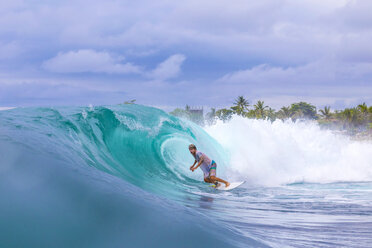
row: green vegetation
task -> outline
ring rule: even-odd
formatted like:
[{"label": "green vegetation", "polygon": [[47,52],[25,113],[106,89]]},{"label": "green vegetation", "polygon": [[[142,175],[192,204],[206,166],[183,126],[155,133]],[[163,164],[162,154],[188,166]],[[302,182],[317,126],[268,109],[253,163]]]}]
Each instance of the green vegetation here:
[{"label": "green vegetation", "polygon": [[241,116],[245,116],[249,106],[248,102],[243,96],[239,96],[235,101],[234,103],[235,105],[231,107],[231,109],[233,112],[233,113]]},{"label": "green vegetation", "polygon": [[135,104],[136,100],[134,99],[133,99],[129,101],[126,101],[122,104]]},{"label": "green vegetation", "polygon": [[266,105],[264,101],[260,100],[251,106],[248,100],[242,96],[238,96],[231,107],[219,109],[212,108],[211,111],[204,116],[202,109],[193,110],[188,106],[184,109],[177,108],[169,114],[189,119],[201,125],[207,124],[209,125],[214,124],[216,120],[229,121],[233,115],[238,115],[246,118],[255,119],[261,119],[273,121],[278,119],[283,120],[311,120],[316,121],[323,127],[335,130],[346,130],[349,134],[372,133],[372,106],[368,106],[364,103],[352,108],[348,108],[341,110],[332,111],[330,107],[326,106],[318,112],[316,107],[310,103],[302,102],[294,103],[289,106],[284,106],[277,111]]},{"label": "green vegetation", "polygon": [[[175,116],[185,118],[190,120],[200,125],[204,125],[205,123],[205,119],[203,114],[203,110],[202,108],[196,109],[191,109],[190,106],[186,105],[185,109],[177,108],[171,112],[169,113]],[[212,113],[208,113],[207,116],[209,115],[210,117],[211,122],[214,118],[215,112]],[[213,124],[213,122],[209,123],[208,121],[209,124]]]},{"label": "green vegetation", "polygon": [[331,114],[330,108],[329,106],[325,106],[324,109],[319,110],[319,111],[324,119],[327,120],[329,120],[332,116],[332,112]]},{"label": "green vegetation", "polygon": [[233,110],[229,109],[221,109],[216,111],[215,116],[216,117],[221,120],[226,121],[230,120],[232,116],[235,112]]},{"label": "green vegetation", "polygon": [[174,110],[170,112],[170,114],[175,116],[189,119],[190,117],[190,113],[185,109],[178,108],[174,109]]},{"label": "green vegetation", "polygon": [[304,102],[301,102],[297,103],[291,104],[291,109],[290,107],[291,112],[296,119],[318,119],[316,108],[316,107],[308,103]]}]

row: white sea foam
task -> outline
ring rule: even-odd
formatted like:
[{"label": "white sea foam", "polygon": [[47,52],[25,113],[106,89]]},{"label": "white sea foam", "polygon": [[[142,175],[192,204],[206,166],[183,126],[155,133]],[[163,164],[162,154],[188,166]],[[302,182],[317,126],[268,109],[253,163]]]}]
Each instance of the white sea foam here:
[{"label": "white sea foam", "polygon": [[12,109],[16,108],[14,107],[0,107],[0,111]]},{"label": "white sea foam", "polygon": [[262,120],[254,120],[236,116],[229,122],[225,123],[221,122],[206,128],[206,131],[222,145],[230,157],[230,164],[226,172],[231,179],[244,179],[250,182],[265,185],[278,185],[299,182],[309,182],[324,183],[342,181],[372,181],[372,142],[366,142],[354,141],[345,136],[335,134],[328,130],[323,130],[314,122],[288,122],[277,121],[273,122]]}]

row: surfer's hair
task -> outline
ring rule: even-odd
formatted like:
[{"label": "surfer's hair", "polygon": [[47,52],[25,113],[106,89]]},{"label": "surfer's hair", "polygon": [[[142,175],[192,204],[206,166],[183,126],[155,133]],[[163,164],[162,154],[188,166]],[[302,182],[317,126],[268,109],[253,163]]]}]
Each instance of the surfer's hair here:
[{"label": "surfer's hair", "polygon": [[196,146],[194,144],[190,144],[189,147],[189,151],[191,149],[195,149],[196,151]]}]

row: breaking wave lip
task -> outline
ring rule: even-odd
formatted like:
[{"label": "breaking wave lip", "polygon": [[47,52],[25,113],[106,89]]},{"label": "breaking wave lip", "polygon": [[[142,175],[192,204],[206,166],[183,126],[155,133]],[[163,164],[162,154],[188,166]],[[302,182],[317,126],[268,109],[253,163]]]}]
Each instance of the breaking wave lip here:
[{"label": "breaking wave lip", "polygon": [[363,142],[352,140],[348,137],[340,134],[336,134],[329,130],[321,129],[317,123],[308,121],[300,121],[294,122],[277,120],[273,122],[266,120],[255,120],[234,116],[230,122],[218,122],[214,125],[206,127],[206,131],[222,145],[229,157],[230,165],[227,172],[231,178],[246,180],[251,183],[268,186],[275,186],[301,182],[318,183],[349,182],[372,182],[372,162],[370,155],[372,148],[372,141]]}]

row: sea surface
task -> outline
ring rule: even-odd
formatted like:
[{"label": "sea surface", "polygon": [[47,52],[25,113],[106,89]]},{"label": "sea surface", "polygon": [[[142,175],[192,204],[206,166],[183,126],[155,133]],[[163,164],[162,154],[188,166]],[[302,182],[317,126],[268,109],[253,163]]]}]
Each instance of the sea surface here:
[{"label": "sea surface", "polygon": [[[253,120],[235,117],[228,123],[219,122],[203,128],[191,122],[171,116],[159,109],[138,105],[118,105],[93,107],[18,108],[0,111],[0,247],[197,247],[372,247],[372,143],[356,141],[320,128],[315,122],[303,122]],[[218,191],[203,182],[201,170],[189,171],[193,159],[188,150],[189,143],[194,143],[199,149],[217,162],[217,176],[230,181],[247,181],[241,186],[231,191]]]}]

